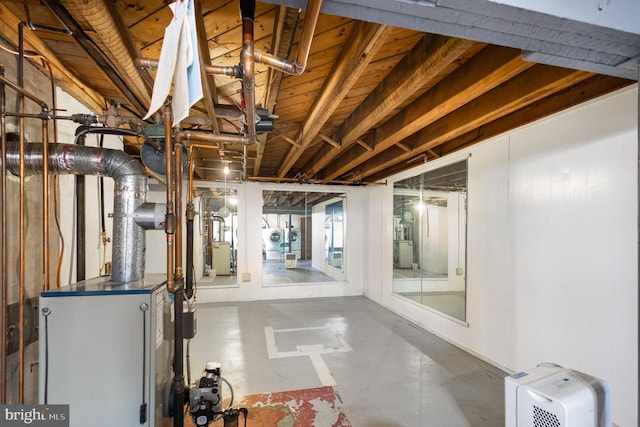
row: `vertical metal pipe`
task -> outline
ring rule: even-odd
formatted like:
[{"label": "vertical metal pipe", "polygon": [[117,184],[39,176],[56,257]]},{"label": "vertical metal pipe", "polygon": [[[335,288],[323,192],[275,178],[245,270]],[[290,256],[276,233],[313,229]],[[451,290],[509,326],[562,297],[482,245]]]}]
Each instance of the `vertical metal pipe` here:
[{"label": "vertical metal pipe", "polygon": [[[165,224],[165,229],[167,240],[167,290],[174,294],[174,376],[172,386],[175,407],[173,421],[174,427],[182,427],[184,423],[184,395],[185,389],[183,369],[184,362],[183,335],[183,309],[184,289],[180,282],[174,279],[174,260],[175,252],[174,248],[176,223],[175,212],[175,197],[173,143],[171,124],[171,112],[169,107],[165,104],[164,119],[165,131],[166,185],[167,210]],[[175,168],[180,169],[181,165]]]},{"label": "vertical metal pipe", "polygon": [[[243,151],[242,173],[242,179],[246,181],[247,175],[247,170],[248,152],[248,148],[245,144]],[[260,171],[254,171],[254,175],[258,175]],[[255,164],[254,162],[254,166],[255,168]]]},{"label": "vertical metal pipe", "polygon": [[195,209],[193,201],[193,147],[189,147],[188,154],[189,152],[188,192],[187,199],[188,199],[186,211],[186,257],[185,294],[188,299],[192,298],[194,293],[193,288],[193,232],[195,213]]},{"label": "vertical metal pipe", "polygon": [[167,251],[167,288],[170,293],[175,293],[174,280],[174,245],[175,217],[173,183],[173,159],[172,152],[173,146],[171,120],[171,111],[169,106],[165,104],[164,111],[165,141],[165,156],[166,178],[166,208],[165,227]]},{"label": "vertical metal pipe", "polygon": [[[640,89],[637,95],[637,148],[637,161],[640,166]],[[640,393],[640,358],[637,358],[637,392]],[[636,332],[637,336],[636,340],[640,343],[640,310],[637,310],[637,327]],[[637,187],[636,204],[640,203],[640,174],[638,174],[636,178],[637,182]],[[636,213],[637,228],[640,230],[640,211]],[[636,243],[638,252],[636,256],[640,256],[640,240],[636,236],[637,241]],[[640,82],[640,65],[638,65],[636,70],[638,79]],[[637,307],[640,306],[640,293],[637,293],[636,300],[637,298]],[[637,409],[637,416],[640,421],[640,404]],[[639,268],[636,274],[639,276],[636,278],[640,280],[640,270]]]},{"label": "vertical metal pipe", "polygon": [[182,145],[179,143],[175,145],[175,159],[174,163],[175,183],[175,209],[176,219],[175,242],[175,279],[182,286],[184,275],[183,269],[182,242],[182,226],[184,216],[182,210],[182,198],[183,194],[182,189],[183,182],[182,159]]},{"label": "vertical metal pipe", "polygon": [[193,151],[193,146],[188,147],[189,160],[189,164],[188,187],[188,193],[187,197],[189,201],[193,201],[193,177],[194,167],[193,162],[194,164]]},{"label": "vertical metal pipe", "polygon": [[194,243],[193,239],[194,231],[194,220],[195,212],[193,202],[189,201],[187,206],[186,235],[186,286],[185,293],[188,299],[193,297],[193,255],[194,249],[193,247]]},{"label": "vertical metal pipe", "polygon": [[[80,281],[84,280],[86,276],[85,249],[86,234],[85,217],[85,177],[82,175],[76,175],[75,179],[76,189],[76,272],[76,280]],[[76,138],[77,144],[84,146],[86,137],[84,134]]]},{"label": "vertical metal pipe", "polygon": [[185,390],[183,360],[184,356],[183,345],[183,314],[184,282],[182,248],[182,224],[184,216],[182,212],[182,187],[183,183],[182,156],[182,144],[178,143],[175,147],[174,167],[175,181],[174,179],[176,224],[175,237],[175,280],[177,285],[176,292],[174,296],[175,306],[175,331],[174,335],[175,345],[175,378],[176,408],[181,408],[177,412],[177,416],[180,420],[177,425],[181,427],[183,422],[184,394]]},{"label": "vertical metal pipe", "polygon": [[[23,94],[18,93],[19,131],[19,236],[19,309],[19,318],[18,322],[19,340],[18,350],[19,352],[18,375],[18,403],[23,405],[25,396],[24,389],[25,345],[24,334],[25,330],[24,326],[25,318],[25,279],[26,271],[25,267],[26,233],[25,179],[25,165],[24,161],[25,147],[25,119],[22,114],[25,112],[25,102]],[[20,22],[19,27],[18,82],[19,88],[24,88],[24,24]]]},{"label": "vertical metal pipe", "polygon": [[256,143],[256,132],[255,119],[256,115],[255,108],[255,83],[254,70],[255,66],[254,51],[254,28],[255,0],[241,0],[240,3],[242,22],[243,35],[242,48],[240,55],[240,61],[242,69],[243,92],[245,104],[245,114],[246,118],[248,139],[250,144]]},{"label": "vertical metal pipe", "polygon": [[[45,291],[49,290],[50,281],[49,280],[50,273],[49,262],[49,169],[47,161],[43,161],[43,175],[42,179],[43,187],[42,199],[43,218],[43,236],[42,240],[43,248],[43,290]],[[48,142],[49,136],[47,120],[43,119],[42,122],[42,132],[43,158],[47,160],[49,155]]]},{"label": "vertical metal pipe", "polygon": [[112,280],[123,283],[139,280],[144,277],[146,236],[145,230],[137,224],[133,214],[139,206],[146,202],[148,189],[147,179],[145,175],[132,174],[120,177],[115,181],[114,196],[114,217],[120,220],[114,220],[113,229],[112,264],[113,262]]},{"label": "vertical metal pipe", "polygon": [[184,289],[179,286],[174,295],[174,329],[174,370],[173,389],[175,406],[173,427],[183,427],[184,423],[185,385],[184,382],[184,360],[183,321],[183,306],[182,302],[184,298]]},{"label": "vertical metal pipe", "polygon": [[[8,344],[7,339],[8,317],[8,275],[7,262],[8,258],[7,253],[7,198],[6,194],[7,190],[7,170],[6,161],[0,161],[1,165],[1,174],[0,189],[2,194],[1,213],[1,250],[2,254],[1,293],[1,314],[0,325],[1,341],[2,349],[0,350],[2,359],[0,363],[0,403],[6,404],[7,380],[7,362],[8,364],[7,352]],[[1,159],[6,159],[6,107],[5,84],[0,81],[0,149]],[[0,75],[4,77],[4,66],[0,65]]]},{"label": "vertical metal pipe", "polygon": [[322,5],[322,0],[309,0],[307,6],[301,37],[298,53],[296,60],[296,65],[297,65],[304,70],[309,54],[314,32],[320,13]]}]

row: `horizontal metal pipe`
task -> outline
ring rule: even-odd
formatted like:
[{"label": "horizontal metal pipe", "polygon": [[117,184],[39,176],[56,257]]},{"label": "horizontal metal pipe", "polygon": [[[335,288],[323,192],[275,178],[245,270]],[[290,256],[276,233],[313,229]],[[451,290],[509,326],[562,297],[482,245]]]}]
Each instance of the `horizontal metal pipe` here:
[{"label": "horizontal metal pipe", "polygon": [[136,208],[134,214],[134,220],[139,226],[146,230],[160,230],[164,229],[164,222],[166,214],[166,204],[158,203],[152,203],[146,202]]},{"label": "horizontal metal pipe", "polygon": [[250,145],[250,141],[249,138],[239,135],[219,134],[211,134],[198,132],[186,131],[177,132],[177,141],[192,141],[205,142],[217,144],[217,143],[234,144]]},{"label": "horizontal metal pipe", "polygon": [[254,52],[255,61],[266,65],[290,75],[300,75],[305,70],[315,29],[319,16],[322,5],[322,0],[308,0],[305,18],[297,56],[295,61],[291,61],[279,58],[269,53],[258,50]]},{"label": "horizontal metal pipe", "polygon": [[339,180],[310,179],[303,178],[270,177],[260,176],[258,177],[247,177],[247,180],[253,182],[265,182],[288,183],[311,184],[331,184],[364,186],[365,185],[387,185],[387,181],[363,181],[359,182],[355,181]]},{"label": "horizontal metal pipe", "polygon": [[[204,65],[204,70],[206,74],[211,75],[222,75],[240,78],[241,74],[238,66],[224,66]],[[159,61],[154,59],[142,57],[137,57],[134,61],[137,66],[143,68],[157,69]]]},{"label": "horizontal metal pipe", "polygon": [[[0,76],[0,83],[4,84],[17,92],[21,95],[31,100],[40,106],[42,110],[47,111],[50,109],[45,102],[32,94],[22,87],[14,83],[7,79],[3,76]],[[23,114],[23,111],[19,112]]]},{"label": "horizontal metal pipe", "polygon": [[[127,175],[144,175],[144,171],[138,161],[122,151],[86,146],[67,144],[49,144],[49,162],[50,174],[57,175],[68,174],[109,176],[115,179]],[[42,166],[43,148],[41,143],[30,143],[25,145],[25,175],[38,175],[42,173]],[[18,148],[18,143],[9,141],[7,145],[7,167],[11,173],[17,174],[19,161]]]}]

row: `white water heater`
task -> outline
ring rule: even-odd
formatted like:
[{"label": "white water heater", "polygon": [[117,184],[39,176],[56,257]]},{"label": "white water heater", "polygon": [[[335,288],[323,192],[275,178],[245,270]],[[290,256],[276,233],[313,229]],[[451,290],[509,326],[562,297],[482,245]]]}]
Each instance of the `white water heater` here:
[{"label": "white water heater", "polygon": [[611,427],[611,395],[609,385],[604,381],[586,374],[552,364],[542,364],[532,369],[514,374],[505,378],[505,427]]},{"label": "white water heater", "polygon": [[69,404],[70,427],[90,426],[95,427],[160,427],[169,420],[168,407],[172,379],[173,341],[172,298],[166,290],[164,275],[148,275],[144,280],[123,284],[112,282],[107,278],[92,279],[44,292],[40,295],[39,346],[39,403],[44,404]]}]

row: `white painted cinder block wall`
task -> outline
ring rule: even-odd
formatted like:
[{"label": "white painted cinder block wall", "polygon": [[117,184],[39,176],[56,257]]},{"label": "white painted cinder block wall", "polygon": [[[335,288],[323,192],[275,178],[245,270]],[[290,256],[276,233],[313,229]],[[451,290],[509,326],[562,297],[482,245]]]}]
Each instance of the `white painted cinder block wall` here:
[{"label": "white painted cinder block wall", "polygon": [[[552,362],[605,379],[611,385],[613,393],[613,423],[623,427],[637,426],[638,290],[637,164],[638,94],[635,85],[492,139],[452,158],[469,156],[468,267],[467,327],[392,295],[392,186],[370,188],[368,200],[365,293],[371,299],[410,319],[449,341],[508,371],[526,370],[541,362]],[[445,158],[431,162],[411,174],[434,168],[452,160]]]}]

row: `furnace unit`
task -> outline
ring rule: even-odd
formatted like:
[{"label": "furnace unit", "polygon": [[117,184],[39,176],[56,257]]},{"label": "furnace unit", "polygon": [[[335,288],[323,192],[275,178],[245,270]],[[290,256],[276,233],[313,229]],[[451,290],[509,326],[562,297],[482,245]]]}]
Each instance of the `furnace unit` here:
[{"label": "furnace unit", "polygon": [[40,349],[39,400],[41,404],[69,404],[71,427],[90,426],[95,427],[138,426],[161,427],[164,418],[168,418],[168,402],[173,375],[172,370],[173,348],[172,298],[166,290],[164,275],[149,275],[143,280],[123,284],[112,282],[107,278],[92,279],[41,293],[40,301],[39,340]]}]

